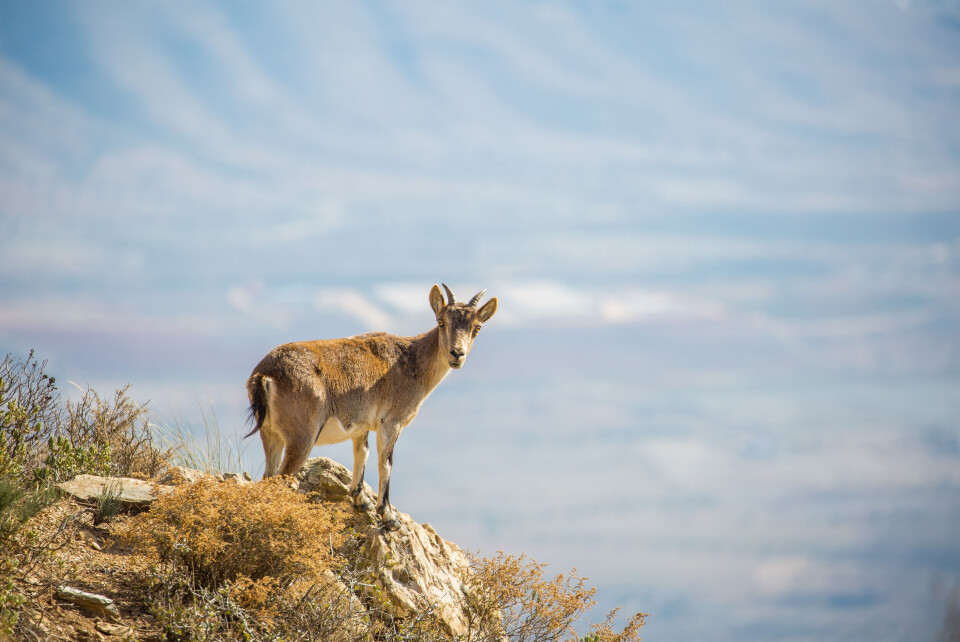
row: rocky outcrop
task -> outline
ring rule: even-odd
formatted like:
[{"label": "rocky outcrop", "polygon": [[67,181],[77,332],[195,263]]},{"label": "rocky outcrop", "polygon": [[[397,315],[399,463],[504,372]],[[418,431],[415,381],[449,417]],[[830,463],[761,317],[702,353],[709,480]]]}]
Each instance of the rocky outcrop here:
[{"label": "rocky outcrop", "polygon": [[218,481],[233,481],[239,483],[245,483],[253,481],[248,473],[221,473],[213,474],[194,469],[177,466],[170,468],[166,471],[157,479],[157,483],[165,485],[171,485],[178,486],[184,484],[191,484],[204,478],[211,477]]},{"label": "rocky outcrop", "polygon": [[173,491],[172,486],[193,483],[205,477],[212,477],[218,481],[231,481],[237,483],[248,483],[252,480],[247,473],[229,473],[213,475],[189,468],[175,467],[169,469],[161,476],[154,481],[147,481],[139,479],[122,477],[106,477],[94,475],[82,474],[68,481],[57,484],[60,490],[81,502],[92,503],[105,494],[113,494],[125,509],[146,509],[159,495]]},{"label": "rocky outcrop", "polygon": [[[358,588],[369,598],[381,600],[383,607],[396,617],[408,618],[431,609],[453,636],[467,633],[467,619],[462,606],[465,602],[464,579],[469,572],[469,562],[464,552],[455,544],[445,540],[428,524],[419,524],[408,515],[397,512],[400,528],[393,531],[381,530],[375,511],[371,510],[359,515],[357,534],[360,538],[358,563],[365,566],[373,577]],[[346,467],[328,458],[318,457],[308,461],[298,474],[299,492],[315,493],[325,501],[341,501],[350,504],[349,510],[354,511],[348,495],[351,473]],[[365,484],[367,497],[375,497],[375,493]]]},{"label": "rocky outcrop", "polygon": [[146,509],[158,495],[173,490],[169,487],[138,479],[119,477],[105,477],[84,474],[80,475],[69,481],[58,484],[59,489],[80,501],[89,503],[106,494],[113,494],[123,507],[129,509]]},{"label": "rocky outcrop", "polygon": [[[362,580],[350,586],[341,583],[343,593],[351,600],[359,599],[396,618],[407,619],[431,612],[452,637],[468,634],[467,617],[463,609],[466,599],[464,580],[470,572],[468,557],[456,544],[443,540],[429,524],[419,524],[408,515],[398,512],[399,530],[382,530],[376,512],[355,510],[349,496],[350,470],[329,458],[318,457],[308,461],[301,470],[294,485],[302,493],[313,495],[318,501],[342,503],[355,534],[349,541],[344,553],[354,564]],[[153,482],[127,478],[115,478],[81,475],[70,481],[59,484],[60,489],[83,502],[94,502],[106,492],[114,493],[128,510],[144,510],[158,495],[173,491],[173,486],[194,483],[210,475],[192,469],[174,468]],[[226,483],[250,483],[247,475],[226,474],[211,476]],[[366,483],[363,487],[369,498],[375,498],[375,492]]]}]

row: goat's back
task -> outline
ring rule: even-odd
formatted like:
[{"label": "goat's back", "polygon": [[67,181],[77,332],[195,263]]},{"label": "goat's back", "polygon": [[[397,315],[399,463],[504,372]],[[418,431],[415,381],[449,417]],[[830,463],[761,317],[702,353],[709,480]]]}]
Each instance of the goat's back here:
[{"label": "goat's back", "polygon": [[406,348],[411,340],[380,332],[340,339],[308,341],[284,344],[270,351],[254,369],[253,375],[269,376],[282,387],[287,386],[295,390],[312,389],[335,395],[357,390],[368,390],[373,387],[404,360]]}]

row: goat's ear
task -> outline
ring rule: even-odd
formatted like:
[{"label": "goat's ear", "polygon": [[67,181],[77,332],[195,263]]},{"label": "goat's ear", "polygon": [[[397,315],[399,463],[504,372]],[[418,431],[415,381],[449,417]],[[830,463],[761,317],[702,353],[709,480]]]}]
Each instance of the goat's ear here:
[{"label": "goat's ear", "polygon": [[478,311],[478,316],[481,322],[485,322],[493,316],[496,312],[498,303],[496,296],[484,304]]},{"label": "goat's ear", "polygon": [[429,295],[430,306],[438,317],[444,308],[445,306],[442,293],[439,287],[435,284],[432,288]]}]

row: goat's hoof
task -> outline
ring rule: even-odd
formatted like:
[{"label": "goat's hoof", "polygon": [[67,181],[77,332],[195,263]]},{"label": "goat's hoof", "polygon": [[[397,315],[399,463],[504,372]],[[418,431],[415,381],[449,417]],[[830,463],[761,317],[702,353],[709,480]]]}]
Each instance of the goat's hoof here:
[{"label": "goat's hoof", "polygon": [[381,531],[398,531],[401,525],[399,521],[395,518],[390,518],[381,520]]}]

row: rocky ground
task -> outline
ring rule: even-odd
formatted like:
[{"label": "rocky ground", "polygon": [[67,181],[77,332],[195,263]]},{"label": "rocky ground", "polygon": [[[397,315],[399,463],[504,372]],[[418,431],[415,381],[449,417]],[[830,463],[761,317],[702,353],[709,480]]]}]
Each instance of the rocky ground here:
[{"label": "rocky ground", "polygon": [[[115,536],[129,518],[129,513],[147,509],[153,497],[180,483],[192,483],[203,474],[189,469],[175,469],[162,479],[150,481],[83,476],[61,485],[66,495],[33,519],[40,536],[52,534],[66,522],[72,522],[71,535],[56,554],[62,568],[38,602],[25,614],[35,621],[38,638],[58,640],[159,640],[162,632],[146,609],[145,598],[151,575],[151,561],[140,552],[123,547]],[[390,533],[380,529],[374,513],[354,513],[352,524],[367,559],[358,561],[378,568],[377,590],[386,595],[386,605],[395,616],[405,617],[431,607],[452,635],[462,631],[466,625],[463,610],[463,574],[469,572],[468,558],[456,545],[442,539],[428,524],[419,524],[403,513],[398,514],[402,527]],[[323,457],[307,461],[295,484],[301,492],[316,492],[324,501],[348,502],[347,489],[351,474],[344,466]],[[107,485],[117,489],[126,512],[107,523],[94,526],[92,501]],[[246,478],[230,475],[223,483],[252,483]]]},{"label": "rocky ground", "polygon": [[86,640],[125,639],[144,640],[159,639],[160,632],[146,611],[143,601],[150,563],[144,556],[123,548],[113,542],[112,534],[128,517],[122,514],[114,522],[93,526],[93,509],[89,505],[67,495],[35,518],[35,524],[42,535],[51,534],[65,521],[75,515],[77,530],[56,554],[63,568],[60,580],[54,588],[67,587],[107,598],[116,609],[116,616],[101,608],[82,606],[57,596],[56,591],[43,591],[39,603],[32,604],[26,615],[38,621],[37,628],[41,636],[54,640]]}]

